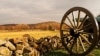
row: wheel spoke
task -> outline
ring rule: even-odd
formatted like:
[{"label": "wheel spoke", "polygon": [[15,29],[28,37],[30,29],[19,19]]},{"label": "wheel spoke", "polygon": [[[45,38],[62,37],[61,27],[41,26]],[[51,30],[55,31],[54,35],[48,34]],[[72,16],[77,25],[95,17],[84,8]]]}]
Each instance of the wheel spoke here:
[{"label": "wheel spoke", "polygon": [[86,41],[89,45],[91,44],[85,36],[80,34],[80,37]]},{"label": "wheel spoke", "polygon": [[87,16],[86,14],[85,17],[84,17],[82,22],[79,26],[79,30],[80,29],[82,28],[84,23],[85,23]]},{"label": "wheel spoke", "polygon": [[68,45],[70,43],[72,43],[70,42],[74,39],[73,38],[72,36],[70,40],[69,39],[66,45]]},{"label": "wheel spoke", "polygon": [[90,35],[94,33],[84,32],[79,32],[82,34],[86,34]]},{"label": "wheel spoke", "polygon": [[72,45],[70,49],[72,51],[73,48],[76,43],[76,38],[74,38]]},{"label": "wheel spoke", "polygon": [[79,52],[79,41],[77,37],[76,49],[77,53]]},{"label": "wheel spoke", "polygon": [[72,28],[72,26],[67,25],[69,24],[64,23],[67,27]]},{"label": "wheel spoke", "polygon": [[79,9],[78,14],[77,25],[77,27],[79,27],[80,17],[80,11]]},{"label": "wheel spoke", "polygon": [[74,28],[74,27],[70,19],[69,18],[68,16],[67,18],[68,20],[73,28]]},{"label": "wheel spoke", "polygon": [[69,41],[69,38],[72,36],[68,35],[65,35],[64,37],[63,35],[64,42],[66,43],[66,47]]},{"label": "wheel spoke", "polygon": [[90,27],[90,25],[93,23],[90,23],[88,24],[79,30],[83,30],[81,29],[85,30]]},{"label": "wheel spoke", "polygon": [[76,27],[75,23],[76,21],[74,17],[73,11],[72,13],[73,20],[74,24],[74,27]]},{"label": "wheel spoke", "polygon": [[83,51],[85,52],[86,50],[83,43],[82,44],[82,40],[80,36],[79,35],[79,40],[82,46]]}]

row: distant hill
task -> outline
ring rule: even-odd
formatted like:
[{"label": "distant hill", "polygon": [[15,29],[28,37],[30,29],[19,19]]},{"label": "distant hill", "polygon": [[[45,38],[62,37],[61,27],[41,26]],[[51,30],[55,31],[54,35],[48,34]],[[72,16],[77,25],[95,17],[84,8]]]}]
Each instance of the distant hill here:
[{"label": "distant hill", "polygon": [[2,28],[6,30],[10,30],[8,29],[12,30],[17,29],[15,30],[22,29],[30,29],[34,30],[34,29],[47,30],[56,30],[54,29],[59,30],[60,28],[60,23],[59,22],[51,21],[47,21],[49,22],[44,22],[33,24],[8,24],[0,25],[0,29],[2,30]]},{"label": "distant hill", "polygon": [[34,25],[33,27],[37,29],[49,30],[50,28],[51,30],[55,29],[59,30],[60,28],[60,23],[52,21],[47,21],[49,22],[43,22],[35,24]]}]

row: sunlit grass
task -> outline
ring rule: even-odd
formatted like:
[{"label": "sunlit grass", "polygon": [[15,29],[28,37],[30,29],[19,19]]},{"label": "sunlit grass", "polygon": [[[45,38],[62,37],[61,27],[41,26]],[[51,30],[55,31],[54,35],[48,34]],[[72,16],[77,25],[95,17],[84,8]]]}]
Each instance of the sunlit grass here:
[{"label": "sunlit grass", "polygon": [[59,31],[44,31],[36,30],[32,31],[31,30],[27,31],[23,31],[11,32],[6,31],[8,32],[0,32],[0,39],[11,38],[18,38],[16,37],[20,38],[23,37],[24,34],[29,34],[30,36],[35,38],[38,39],[42,37],[51,36],[55,36],[55,35],[59,36]]},{"label": "sunlit grass", "polygon": [[98,49],[94,49],[88,56],[100,56],[100,48],[96,48]]}]

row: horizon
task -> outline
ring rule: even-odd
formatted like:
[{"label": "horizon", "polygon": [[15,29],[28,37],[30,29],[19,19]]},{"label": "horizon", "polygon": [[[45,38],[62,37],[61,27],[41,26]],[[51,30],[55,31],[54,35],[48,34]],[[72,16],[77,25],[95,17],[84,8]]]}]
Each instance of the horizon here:
[{"label": "horizon", "polygon": [[100,5],[99,7],[100,3],[99,4],[100,0],[81,0],[83,1],[77,0],[74,1],[70,0],[0,0],[0,5],[1,3],[0,8],[0,25],[3,24],[33,24],[43,22],[52,21],[61,22],[63,16],[67,10],[71,8],[76,6],[83,7],[89,10],[95,17],[100,14]]},{"label": "horizon", "polygon": [[[42,22],[32,23],[27,23],[30,24],[37,24],[41,23],[52,22],[60,23],[61,22],[53,21],[44,21],[46,22]],[[9,24],[0,24],[1,25],[5,25],[16,24],[28,24],[26,23],[11,23]]]}]

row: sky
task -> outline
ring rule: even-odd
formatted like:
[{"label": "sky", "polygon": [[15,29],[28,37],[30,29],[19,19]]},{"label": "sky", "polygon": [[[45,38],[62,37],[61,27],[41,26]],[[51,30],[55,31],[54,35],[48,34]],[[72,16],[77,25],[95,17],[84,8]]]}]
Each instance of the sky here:
[{"label": "sky", "polygon": [[59,22],[61,21],[64,14],[67,10],[71,8],[76,6],[83,7],[87,9],[92,12],[93,15],[96,16],[100,14],[100,0],[0,0],[0,24],[30,24],[42,22],[49,21],[54,21]]}]

